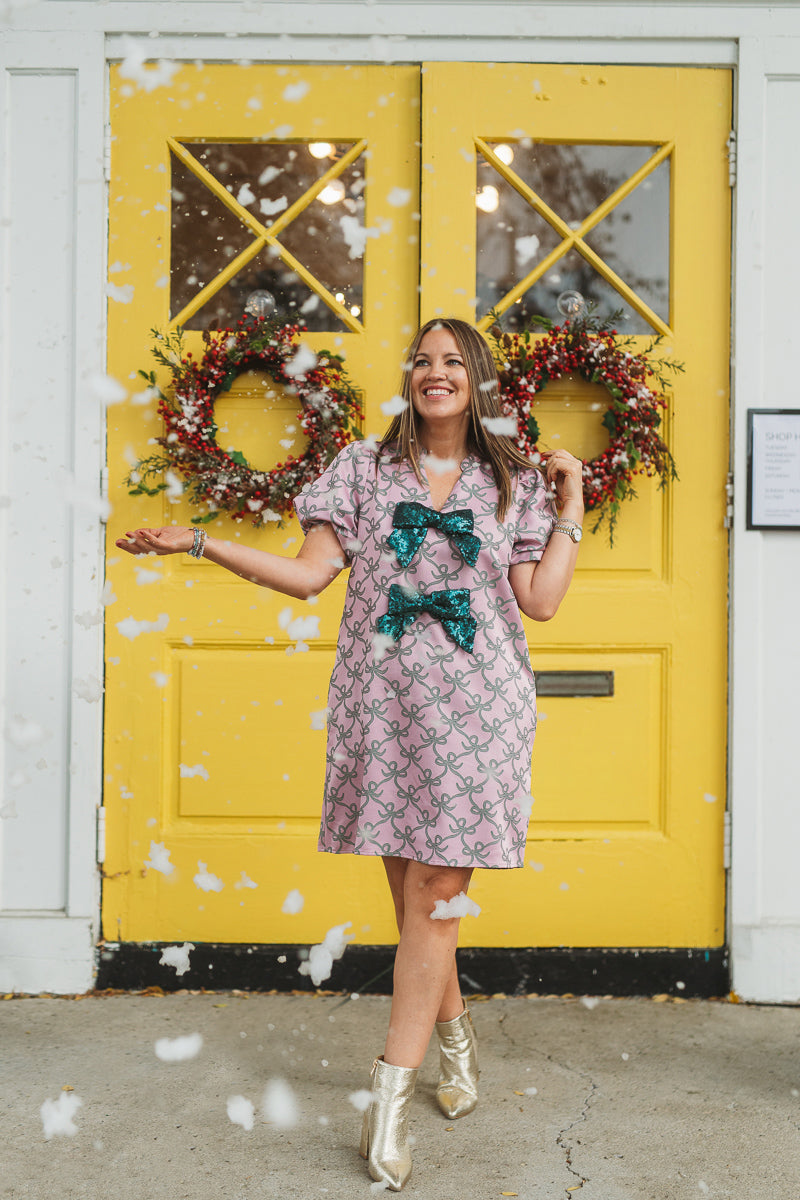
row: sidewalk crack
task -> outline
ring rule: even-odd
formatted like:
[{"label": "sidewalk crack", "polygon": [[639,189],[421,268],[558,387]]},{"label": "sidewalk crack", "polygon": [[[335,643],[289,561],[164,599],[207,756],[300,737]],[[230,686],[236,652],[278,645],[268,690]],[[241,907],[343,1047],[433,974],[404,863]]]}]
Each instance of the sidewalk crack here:
[{"label": "sidewalk crack", "polygon": [[[555,1066],[588,1082],[589,1090],[584,1099],[578,1116],[558,1132],[555,1139],[556,1143],[565,1154],[565,1164],[574,1181],[565,1190],[566,1197],[572,1197],[588,1182],[590,1177],[582,1175],[573,1165],[573,1141],[566,1136],[577,1126],[587,1122],[590,1107],[599,1091],[599,1085],[593,1081],[590,1075],[571,1064],[563,1062],[540,1049],[528,1047],[528,1052],[541,1058]],[[499,1016],[498,1025],[501,1033],[513,1048],[518,1049],[514,1037],[505,1026],[505,1012]]]},{"label": "sidewalk crack", "polygon": [[569,1186],[565,1190],[567,1196],[571,1196],[582,1188],[590,1178],[581,1174],[573,1165],[572,1159],[573,1151],[573,1141],[566,1136],[577,1126],[587,1121],[590,1107],[600,1086],[582,1072],[578,1073],[583,1077],[589,1079],[590,1089],[585,1098],[580,1112],[576,1119],[559,1131],[555,1139],[557,1144],[564,1151],[566,1167],[576,1182]]}]

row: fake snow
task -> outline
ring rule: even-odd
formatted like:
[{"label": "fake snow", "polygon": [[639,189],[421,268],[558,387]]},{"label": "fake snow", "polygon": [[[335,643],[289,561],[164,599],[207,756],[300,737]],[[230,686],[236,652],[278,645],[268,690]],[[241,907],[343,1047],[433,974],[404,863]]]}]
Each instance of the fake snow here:
[{"label": "fake snow", "polygon": [[299,974],[310,976],[311,980],[315,987],[319,987],[321,983],[329,978],[332,970],[333,962],[339,959],[343,956],[347,943],[353,939],[354,934],[349,934],[345,931],[351,926],[351,921],[340,925],[332,927],[326,934],[322,943],[311,947],[307,961],[301,963],[299,967]]},{"label": "fake snow", "polygon": [[350,1094],[348,1098],[351,1104],[360,1112],[364,1112],[369,1106],[371,1101],[372,1095],[369,1089],[362,1089]]},{"label": "fake snow", "polygon": [[330,711],[329,706],[323,709],[310,712],[311,721],[310,728],[313,730],[324,730],[326,726],[326,721]]},{"label": "fake snow", "polygon": [[290,1129],[296,1125],[299,1117],[299,1112],[297,1102],[293,1092],[288,1083],[282,1079],[278,1078],[267,1081],[262,1103],[262,1111],[265,1120],[280,1129]]},{"label": "fake snow", "polygon": [[524,1089],[524,1094],[530,1096],[534,1096],[538,1094],[538,1089],[535,1087],[531,1087]]},{"label": "fake snow", "polygon": [[389,635],[378,632],[372,637],[373,658],[376,663],[381,661],[385,655],[387,651],[395,645],[395,640]]},{"label": "fake snow", "polygon": [[296,641],[318,638],[320,636],[319,629],[319,616],[293,617],[291,606],[281,610],[278,616],[279,627],[284,630],[290,639]]},{"label": "fake snow", "polygon": [[295,354],[292,359],[285,363],[284,368],[285,373],[291,377],[297,377],[305,374],[316,366],[317,360],[317,356],[311,348],[306,344],[301,342]]},{"label": "fake snow", "polygon": [[236,1095],[228,1098],[226,1107],[228,1116],[231,1122],[240,1126],[247,1131],[252,1131],[254,1123],[255,1108],[251,1101],[240,1095]]},{"label": "fake snow", "polygon": [[519,237],[515,239],[515,246],[516,258],[519,265],[522,266],[535,259],[539,251],[540,241],[537,235],[531,233],[531,235]]},{"label": "fake snow", "polygon": [[142,567],[134,566],[134,571],[137,585],[142,586],[160,582],[162,578],[161,572],[147,569]]},{"label": "fake snow", "polygon": [[94,611],[88,610],[86,612],[77,614],[74,619],[76,624],[80,625],[82,628],[87,629],[91,628],[102,623],[103,619],[103,615],[102,608]]},{"label": "fake snow", "polygon": [[262,197],[259,203],[261,213],[266,216],[271,216],[285,210],[288,206],[288,198],[284,195],[273,201]]},{"label": "fake snow", "polygon": [[281,172],[283,169],[275,166],[267,166],[259,177],[258,182],[261,185],[265,185],[273,181]]},{"label": "fake snow", "polygon": [[301,81],[287,86],[282,93],[282,99],[287,102],[298,102],[303,99],[310,89],[310,84],[304,81]]},{"label": "fake snow", "polygon": [[296,888],[289,892],[284,901],[281,908],[282,913],[290,915],[294,915],[300,913],[304,906],[304,897]]},{"label": "fake snow", "polygon": [[39,1108],[43,1126],[45,1140],[49,1140],[54,1136],[74,1136],[78,1131],[72,1118],[84,1102],[73,1092],[62,1092],[55,1102],[48,1097]]},{"label": "fake snow", "polygon": [[207,864],[198,859],[198,871],[193,878],[193,881],[198,888],[206,892],[220,892],[224,887],[223,881],[212,873],[207,871]]},{"label": "fake snow", "polygon": [[121,285],[116,285],[111,282],[107,282],[105,289],[105,293],[108,298],[117,302],[128,304],[132,302],[135,290],[134,285],[129,284]]},{"label": "fake snow", "polygon": [[434,910],[431,914],[431,920],[443,920],[470,915],[477,917],[481,911],[481,907],[464,892],[460,893],[449,901],[440,899],[436,901]]},{"label": "fake snow", "polygon": [[104,606],[108,606],[116,602],[118,598],[114,593],[111,581],[106,580],[101,595],[101,601]]},{"label": "fake snow", "polygon": [[517,433],[517,423],[513,418],[505,417],[482,417],[481,422],[487,431],[497,436],[503,436],[514,437]]},{"label": "fake snow", "polygon": [[408,408],[408,402],[399,395],[394,395],[387,401],[380,405],[381,411],[385,416],[395,416],[401,414],[404,410]]},{"label": "fake snow", "polygon": [[301,314],[305,315],[316,310],[319,305],[319,296],[312,294],[300,307]]},{"label": "fake snow", "polygon": [[168,500],[173,503],[177,502],[182,496],[185,490],[185,486],[181,478],[173,471],[167,470],[164,477],[166,482],[165,495]]},{"label": "fake snow", "polygon": [[170,677],[167,673],[157,671],[151,673],[150,677],[154,682],[155,686],[159,688],[167,687]]},{"label": "fake snow", "polygon": [[238,191],[236,198],[238,203],[244,206],[251,204],[256,200],[256,196],[251,189],[248,183],[245,182]]},{"label": "fake snow", "polygon": [[130,398],[132,405],[144,406],[152,401],[157,399],[159,395],[158,389],[153,387],[146,387],[141,391],[132,394]]},{"label": "fake snow", "polygon": [[204,765],[198,764],[191,766],[181,763],[179,766],[180,778],[192,778],[198,776],[207,781],[210,777],[208,771]]},{"label": "fake snow", "polygon": [[592,1010],[600,1003],[599,998],[588,996],[581,997],[581,1002],[588,1010]]},{"label": "fake snow", "polygon": [[165,630],[169,622],[169,615],[162,612],[154,622],[145,620],[139,621],[130,616],[115,625],[122,636],[132,640],[146,632],[161,632]]},{"label": "fake snow", "polygon": [[367,239],[380,236],[380,230],[376,228],[368,228],[362,225],[358,217],[348,215],[340,218],[340,223],[344,240],[349,248],[349,256],[352,261],[363,256]]},{"label": "fake snow", "polygon": [[432,454],[428,454],[425,459],[425,468],[437,475],[441,475],[453,470],[457,469],[459,465],[456,459],[448,458],[441,458]]},{"label": "fake snow", "polygon": [[190,963],[189,959],[190,951],[195,948],[194,944],[186,942],[181,946],[175,945],[165,947],[159,960],[159,964],[173,967],[176,971],[176,976],[181,976],[187,972],[190,968]]},{"label": "fake snow", "polygon": [[161,1061],[171,1063],[189,1060],[197,1056],[203,1046],[203,1039],[201,1033],[195,1033],[171,1039],[165,1037],[157,1040],[155,1044],[155,1054]]},{"label": "fake snow", "polygon": [[121,383],[111,376],[104,374],[95,373],[88,376],[87,385],[92,395],[106,407],[123,402],[127,399],[128,393]]},{"label": "fake snow", "polygon": [[394,187],[389,193],[387,197],[387,202],[394,207],[402,207],[410,202],[412,193],[409,189],[405,189],[398,187]]},{"label": "fake snow", "polygon": [[255,889],[259,885],[247,876],[246,871],[242,871],[240,880],[236,881],[234,884],[234,888],[238,889],[245,888]]},{"label": "fake snow", "polygon": [[704,793],[704,801],[710,804],[715,803],[717,799],[716,795],[708,793]]},{"label": "fake snow", "polygon": [[103,695],[104,689],[102,682],[98,677],[91,675],[84,680],[78,679],[73,682],[73,692],[78,698],[90,703],[95,703],[99,702]]},{"label": "fake snow", "polygon": [[698,1183],[698,1187],[702,1194],[708,1195],[710,1191],[709,1185],[705,1181],[701,1180]]},{"label": "fake snow", "polygon": [[380,1180],[370,1184],[370,1194],[377,1194],[388,1189],[389,1185],[387,1180]]},{"label": "fake snow", "polygon": [[5,734],[7,740],[13,745],[20,749],[26,748],[44,741],[46,736],[44,729],[35,721],[26,719],[16,714],[7,724]]},{"label": "fake snow", "polygon": [[180,68],[180,64],[161,59],[154,65],[146,68],[147,53],[145,47],[128,36],[122,38],[122,46],[125,57],[117,70],[121,78],[133,80],[140,89],[149,92],[170,84],[174,75]]},{"label": "fake snow", "polygon": [[150,847],[150,859],[145,859],[144,864],[145,868],[154,869],[166,875],[170,875],[175,869],[175,865],[169,861],[171,851],[166,849],[164,843],[156,843],[151,840]]}]

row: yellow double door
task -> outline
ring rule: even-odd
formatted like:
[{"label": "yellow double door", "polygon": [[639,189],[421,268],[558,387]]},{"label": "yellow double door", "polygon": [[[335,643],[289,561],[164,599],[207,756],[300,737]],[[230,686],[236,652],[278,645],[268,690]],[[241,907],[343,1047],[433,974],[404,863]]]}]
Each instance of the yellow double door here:
[{"label": "yellow double door", "polygon": [[[110,534],[141,525],[188,524],[197,511],[182,499],[130,497],[124,480],[162,426],[135,373],[150,366],[151,330],[183,326],[186,349],[202,353],[202,330],[233,324],[255,292],[269,292],[285,319],[305,321],[309,346],[340,353],[364,399],[364,432],[380,434],[389,422],[381,407],[397,391],[403,348],[419,321],[439,314],[519,328],[536,312],[558,319],[559,296],[577,290],[643,349],[653,334],[684,369],[675,378],[667,434],[681,478],[667,493],[645,478],[622,514],[612,548],[603,532],[586,535],[572,592],[552,623],[528,626],[533,665],[544,681],[533,773],[535,801],[524,870],[476,873],[472,889],[483,913],[462,923],[462,944],[482,946],[720,946],[724,941],[723,842],[726,740],[727,538],[723,520],[728,428],[729,197],[725,148],[730,119],[730,75],[722,71],[429,63],[420,67],[183,66],[167,87],[145,91],[111,72],[112,179],[110,201],[109,371],[132,395],[109,409]],[[358,943],[393,942],[394,922],[379,860],[316,854],[325,747],[321,724],[345,584],[343,576],[314,604],[286,600],[184,556],[135,562],[110,540],[108,561],[103,932],[113,941],[313,942],[332,925],[350,920]],[[291,399],[248,374],[217,402],[219,438],[264,468],[301,448]],[[567,379],[541,393],[538,414],[545,442],[589,456],[601,449],[603,397],[592,386]],[[279,553],[294,553],[302,535],[296,522],[259,530],[219,518],[209,531]],[[287,614],[319,617],[319,637],[300,643],[288,638]]]}]

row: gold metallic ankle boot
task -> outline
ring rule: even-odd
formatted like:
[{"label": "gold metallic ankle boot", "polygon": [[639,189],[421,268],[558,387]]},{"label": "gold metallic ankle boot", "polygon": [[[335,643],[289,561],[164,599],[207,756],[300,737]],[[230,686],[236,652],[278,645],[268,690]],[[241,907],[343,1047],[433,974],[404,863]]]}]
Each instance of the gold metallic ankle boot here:
[{"label": "gold metallic ankle boot", "polygon": [[438,1105],[446,1117],[454,1119],[472,1112],[478,1101],[478,1078],[477,1043],[469,1012],[466,1008],[459,1017],[447,1022],[436,1022],[436,1028],[440,1045],[440,1079],[436,1094]]},{"label": "gold metallic ankle boot", "polygon": [[399,1067],[385,1063],[382,1058],[375,1060],[372,1071],[372,1098],[363,1120],[360,1150],[361,1156],[368,1160],[369,1175],[376,1181],[384,1181],[390,1190],[400,1191],[411,1175],[412,1163],[408,1137],[408,1115],[418,1073],[417,1069]]}]

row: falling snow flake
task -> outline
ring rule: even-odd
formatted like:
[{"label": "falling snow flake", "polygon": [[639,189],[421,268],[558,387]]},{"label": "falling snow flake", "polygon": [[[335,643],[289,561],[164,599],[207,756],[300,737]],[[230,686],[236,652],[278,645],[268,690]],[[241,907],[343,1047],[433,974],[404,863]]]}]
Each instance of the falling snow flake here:
[{"label": "falling snow flake", "polygon": [[482,417],[481,422],[488,432],[497,436],[515,437],[517,433],[517,423],[513,418],[507,417]]},{"label": "falling snow flake", "polygon": [[223,881],[212,873],[208,872],[206,863],[198,860],[198,871],[193,877],[193,881],[196,887],[205,892],[220,892],[224,887]]},{"label": "falling snow flake", "polygon": [[128,304],[132,302],[135,290],[134,285],[128,284],[118,286],[108,281],[105,289],[105,293],[108,298],[117,302]]},{"label": "falling snow flake", "polygon": [[243,1096],[237,1095],[228,1098],[226,1106],[227,1114],[231,1122],[240,1126],[247,1131],[251,1131],[254,1126],[255,1109],[253,1104]]},{"label": "falling snow flake", "polygon": [[158,964],[175,968],[176,976],[181,976],[190,970],[189,956],[191,951],[195,949],[194,944],[186,942],[181,946],[175,945],[164,947]]},{"label": "falling snow flake", "polygon": [[262,1102],[262,1112],[265,1120],[279,1129],[291,1129],[297,1124],[299,1117],[299,1110],[296,1098],[289,1084],[284,1079],[276,1078],[268,1081],[265,1090]]},{"label": "falling snow flake", "polygon": [[182,763],[179,766],[180,778],[188,778],[199,777],[207,781],[210,777],[207,768],[202,764],[197,764],[192,766]]},{"label": "falling snow flake", "polygon": [[481,911],[480,906],[463,892],[461,892],[449,901],[440,899],[435,902],[434,910],[431,914],[431,920],[446,920],[452,918],[458,918],[470,915],[477,917]]},{"label": "falling snow flake", "polygon": [[398,187],[394,187],[389,193],[387,197],[388,203],[394,207],[401,207],[406,205],[410,202],[412,194],[410,190]]},{"label": "falling snow flake", "polygon": [[155,1054],[161,1061],[172,1063],[184,1061],[194,1058],[199,1054],[203,1044],[203,1039],[201,1034],[197,1032],[189,1035],[185,1035],[172,1039],[164,1037],[157,1040],[155,1044]]},{"label": "falling snow flake", "polygon": [[40,1115],[42,1120],[45,1140],[49,1140],[54,1136],[74,1136],[78,1131],[73,1119],[74,1115],[83,1103],[80,1097],[73,1092],[62,1092],[56,1100],[46,1099],[40,1107]]},{"label": "falling snow flake", "polygon": [[144,867],[156,870],[166,875],[170,875],[175,869],[175,865],[169,861],[171,851],[167,850],[164,843],[157,843],[151,840],[150,847],[150,858],[144,860]]},{"label": "falling snow flake", "polygon": [[145,620],[139,621],[130,616],[115,625],[122,636],[132,640],[146,632],[161,632],[165,630],[169,622],[169,615],[162,612],[154,622]]},{"label": "falling snow flake", "polygon": [[161,59],[149,66],[144,65],[148,59],[146,48],[130,37],[122,37],[122,46],[125,57],[117,70],[121,78],[131,80],[141,89],[148,92],[170,84],[175,73],[180,70],[180,64]]},{"label": "falling snow flake", "polygon": [[282,94],[282,99],[287,102],[298,102],[304,98],[310,89],[310,84],[305,81],[298,81],[297,83],[288,85],[284,90]]},{"label": "falling snow flake", "polygon": [[313,730],[324,730],[326,726],[326,722],[330,711],[330,707],[326,707],[320,710],[311,711],[310,715],[311,721],[310,728]]},{"label": "falling snow flake", "polygon": [[306,344],[301,342],[295,354],[292,359],[285,363],[284,368],[285,373],[291,377],[295,377],[304,375],[315,367],[317,363],[317,356],[311,348]]},{"label": "falling snow flake", "polygon": [[312,946],[308,955],[308,959],[300,964],[299,973],[310,977],[315,987],[319,987],[322,982],[329,978],[332,970],[333,962],[341,958],[349,941],[353,939],[353,935],[346,932],[351,927],[351,921],[340,925],[332,927],[326,934],[322,943]]},{"label": "falling snow flake", "polygon": [[387,401],[383,402],[380,406],[382,413],[387,416],[395,416],[400,414],[408,408],[408,403],[401,395],[394,395]]},{"label": "falling snow flake", "polygon": [[298,889],[292,889],[285,898],[281,908],[282,913],[289,915],[294,915],[300,913],[303,909],[305,901],[303,896]]}]

